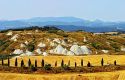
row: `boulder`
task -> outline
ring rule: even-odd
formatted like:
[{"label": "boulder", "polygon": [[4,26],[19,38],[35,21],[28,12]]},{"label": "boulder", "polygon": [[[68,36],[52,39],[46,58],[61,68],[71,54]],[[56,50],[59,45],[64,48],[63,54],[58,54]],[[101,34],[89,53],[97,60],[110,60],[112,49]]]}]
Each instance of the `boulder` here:
[{"label": "boulder", "polygon": [[9,40],[16,41],[17,41],[17,39],[19,36],[20,35],[16,34]]},{"label": "boulder", "polygon": [[74,56],[76,54],[71,51],[68,51],[67,54],[69,56]]},{"label": "boulder", "polygon": [[27,50],[26,49],[26,53],[24,53],[28,56],[32,56],[33,54],[33,52],[31,52]]},{"label": "boulder", "polygon": [[110,51],[106,50],[100,50],[104,53],[108,53]]},{"label": "boulder", "polygon": [[13,32],[8,32],[6,35],[10,36],[13,35]]},{"label": "boulder", "polygon": [[60,39],[56,38],[54,38],[53,42],[56,42],[60,44],[61,43]]}]

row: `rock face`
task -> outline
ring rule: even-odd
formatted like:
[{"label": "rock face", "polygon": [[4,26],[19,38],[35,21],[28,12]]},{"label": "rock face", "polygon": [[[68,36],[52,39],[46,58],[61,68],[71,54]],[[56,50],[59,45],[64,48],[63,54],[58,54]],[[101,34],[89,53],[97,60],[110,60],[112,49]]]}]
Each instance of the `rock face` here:
[{"label": "rock face", "polygon": [[41,42],[41,43],[38,44],[38,48],[39,47],[43,48],[46,47],[46,44],[45,44]]},{"label": "rock face", "polygon": [[122,51],[124,51],[125,53],[125,49],[122,45],[121,50]]},{"label": "rock face", "polygon": [[54,53],[57,54],[64,54],[62,53],[64,49],[61,45],[60,45],[59,45],[54,49]]},{"label": "rock face", "polygon": [[74,54],[75,52],[75,55],[78,55],[83,54],[83,53],[81,49],[78,45],[74,45],[70,48],[70,52],[71,50]]},{"label": "rock face", "polygon": [[83,54],[90,54],[91,52],[91,50],[86,47],[88,46],[81,46],[81,51],[82,49]]},{"label": "rock face", "polygon": [[20,45],[21,49],[22,48],[26,47],[26,45],[22,43]]},{"label": "rock face", "polygon": [[74,56],[76,54],[71,51],[68,51],[67,54],[69,56]]},{"label": "rock face", "polygon": [[89,54],[91,53],[91,49],[90,51],[86,46],[82,46],[74,45],[70,48],[70,52],[71,51],[76,55]]},{"label": "rock face", "polygon": [[24,53],[23,50],[17,49],[12,53],[15,54],[20,54]]}]

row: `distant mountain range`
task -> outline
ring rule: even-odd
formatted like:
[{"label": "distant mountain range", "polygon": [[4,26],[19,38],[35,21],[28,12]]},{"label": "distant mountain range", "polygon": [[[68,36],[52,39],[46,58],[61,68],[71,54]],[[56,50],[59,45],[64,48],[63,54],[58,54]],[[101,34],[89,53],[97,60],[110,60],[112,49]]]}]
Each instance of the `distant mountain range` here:
[{"label": "distant mountain range", "polygon": [[125,31],[125,22],[106,22],[99,20],[91,21],[78,18],[72,17],[37,17],[29,19],[13,20],[1,20],[0,23],[0,30],[10,29],[14,29],[27,27],[36,26],[42,26],[40,27],[49,25],[56,26],[58,28],[68,31],[80,30],[84,30],[90,32],[105,32],[114,31],[121,30]]}]

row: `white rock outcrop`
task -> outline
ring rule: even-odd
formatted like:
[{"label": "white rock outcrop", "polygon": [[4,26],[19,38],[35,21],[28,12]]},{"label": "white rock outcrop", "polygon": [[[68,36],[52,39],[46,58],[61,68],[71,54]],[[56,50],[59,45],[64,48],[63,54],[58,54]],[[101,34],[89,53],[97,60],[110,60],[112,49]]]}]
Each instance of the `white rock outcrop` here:
[{"label": "white rock outcrop", "polygon": [[21,49],[22,48],[26,47],[26,45],[22,43],[20,45]]},{"label": "white rock outcrop", "polygon": [[32,56],[33,54],[33,52],[31,52],[27,50],[26,50],[25,54],[28,56]]},{"label": "white rock outcrop", "polygon": [[110,51],[106,50],[100,50],[104,53],[108,53]]},{"label": "white rock outcrop", "polygon": [[59,45],[54,49],[54,53],[57,54],[64,54],[62,53],[64,49],[61,45],[60,45]]},{"label": "white rock outcrop", "polygon": [[122,46],[121,49],[121,51],[125,52],[125,47]]},{"label": "white rock outcrop", "polygon": [[74,56],[76,54],[71,51],[68,51],[67,54],[69,56]]},{"label": "white rock outcrop", "polygon": [[48,53],[47,52],[43,52],[43,56],[48,56]]},{"label": "white rock outcrop", "polygon": [[50,46],[55,47],[53,46],[57,46],[58,45],[54,42],[50,42]]},{"label": "white rock outcrop", "polygon": [[24,53],[23,50],[17,49],[15,50],[14,50],[13,54],[20,54]]},{"label": "white rock outcrop", "polygon": [[38,44],[38,48],[39,47],[43,48],[46,47],[46,44],[45,44],[41,42],[41,43]]},{"label": "white rock outcrop", "polygon": [[80,47],[84,55],[85,54],[90,54],[91,52],[91,50],[86,47],[88,46],[82,46]]},{"label": "white rock outcrop", "polygon": [[17,41],[17,39],[19,36],[20,35],[16,34],[9,40],[16,41]]},{"label": "white rock outcrop", "polygon": [[25,41],[25,44],[28,45],[30,43],[27,41]]},{"label": "white rock outcrop", "polygon": [[75,56],[76,55],[89,54],[91,53],[91,49],[90,51],[86,46],[82,46],[74,45],[70,48],[70,52],[71,50],[74,54],[75,52]]},{"label": "white rock outcrop", "polygon": [[11,31],[6,34],[6,35],[10,36],[13,35],[13,31],[12,33]]},{"label": "white rock outcrop", "polygon": [[53,42],[59,43],[60,44],[61,43],[60,39],[56,38],[54,38]]},{"label": "white rock outcrop", "polygon": [[74,54],[75,52],[75,55],[78,55],[83,54],[83,53],[81,49],[78,45],[74,45],[70,48],[70,52],[71,50]]},{"label": "white rock outcrop", "polygon": [[42,52],[40,48],[39,48],[35,50],[38,54],[42,54]]}]

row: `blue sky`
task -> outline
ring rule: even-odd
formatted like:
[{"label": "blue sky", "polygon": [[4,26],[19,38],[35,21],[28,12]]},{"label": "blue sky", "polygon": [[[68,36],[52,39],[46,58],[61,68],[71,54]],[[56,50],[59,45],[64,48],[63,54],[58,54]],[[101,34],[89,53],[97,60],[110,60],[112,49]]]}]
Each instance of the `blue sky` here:
[{"label": "blue sky", "polygon": [[89,20],[93,20],[98,19],[112,21],[125,21],[125,0],[0,0],[0,19],[21,19],[25,18],[40,17],[54,17],[71,16],[85,19]]}]

